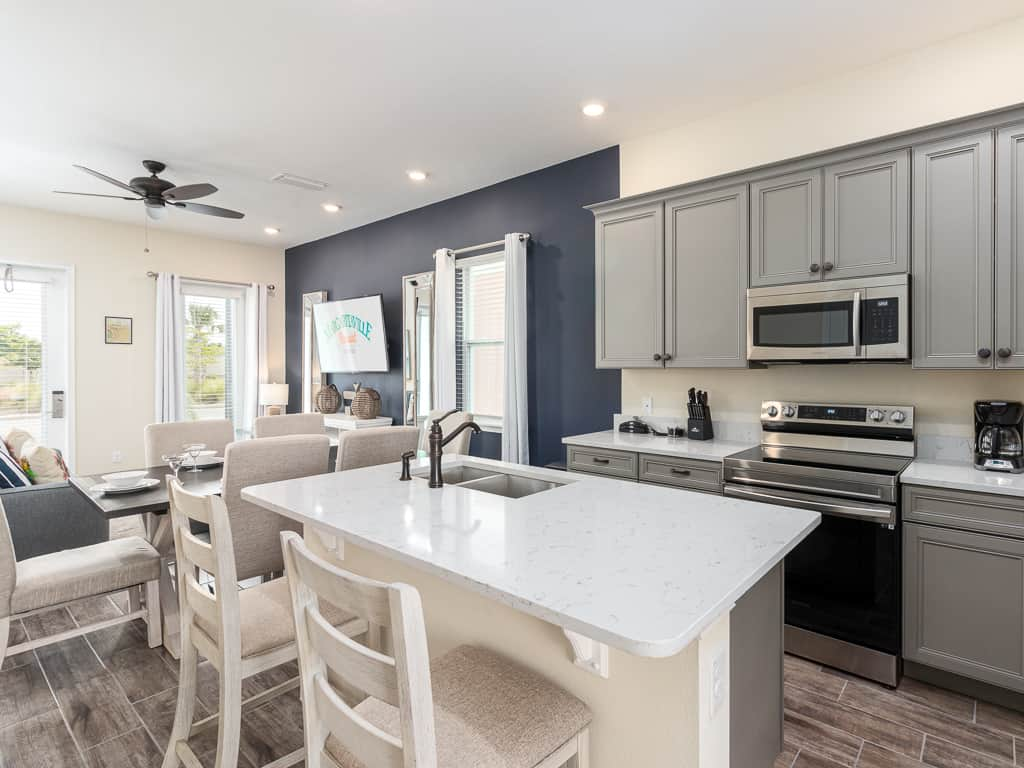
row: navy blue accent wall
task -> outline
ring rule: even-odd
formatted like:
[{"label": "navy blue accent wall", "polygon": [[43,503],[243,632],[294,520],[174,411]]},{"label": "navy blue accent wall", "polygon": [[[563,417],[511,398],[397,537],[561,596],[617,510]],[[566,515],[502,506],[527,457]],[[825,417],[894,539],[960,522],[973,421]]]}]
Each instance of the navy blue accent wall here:
[{"label": "navy blue accent wall", "polygon": [[[621,382],[619,370],[596,370],[594,330],[595,294],[593,216],[581,206],[619,196],[619,150],[613,147],[406,213],[286,250],[286,361],[292,413],[300,408],[301,294],[326,289],[330,300],[382,293],[391,367],[387,374],[329,375],[340,390],[358,380],[381,391],[383,413],[400,423],[402,414],[401,337],[402,314],[401,303],[402,276],[433,269],[432,253],[439,247],[457,248],[500,239],[508,231],[530,232],[532,236],[528,251],[528,313],[530,453],[533,465],[564,460],[562,436],[608,428],[620,404]],[[486,433],[473,437],[473,454],[500,457],[500,435]]]}]

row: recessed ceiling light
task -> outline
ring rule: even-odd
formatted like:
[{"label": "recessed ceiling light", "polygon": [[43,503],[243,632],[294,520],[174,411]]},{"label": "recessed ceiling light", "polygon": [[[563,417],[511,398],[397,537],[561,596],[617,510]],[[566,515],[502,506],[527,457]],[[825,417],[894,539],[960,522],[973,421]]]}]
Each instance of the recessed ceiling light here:
[{"label": "recessed ceiling light", "polygon": [[338,212],[342,207],[337,204],[327,202],[329,203],[323,203],[322,206],[323,210],[330,213],[334,213]]},{"label": "recessed ceiling light", "polygon": [[280,230],[275,227],[268,226],[264,228],[264,232],[269,235],[275,235],[279,234]]},{"label": "recessed ceiling light", "polygon": [[407,176],[412,180],[416,182],[421,182],[427,179],[427,172],[420,170],[407,170]]},{"label": "recessed ceiling light", "polygon": [[605,111],[605,105],[599,102],[590,102],[583,105],[582,110],[583,114],[589,117],[600,117]]}]

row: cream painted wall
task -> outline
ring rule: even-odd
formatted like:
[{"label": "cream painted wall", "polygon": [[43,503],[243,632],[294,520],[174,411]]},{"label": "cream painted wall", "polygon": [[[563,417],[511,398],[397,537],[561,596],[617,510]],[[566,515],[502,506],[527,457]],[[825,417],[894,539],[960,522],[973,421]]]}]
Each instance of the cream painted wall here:
[{"label": "cream painted wall", "polygon": [[[149,253],[145,255],[144,227],[0,204],[0,232],[4,232],[0,263],[24,263],[74,267],[74,377],[69,396],[75,407],[76,428],[73,472],[90,473],[139,467],[144,463],[143,428],[154,420],[154,349],[155,281],[145,275],[147,271],[172,271],[187,276],[236,281],[274,283],[279,290],[269,301],[268,352],[271,380],[283,380],[284,356],[284,256],[282,248],[263,247],[167,231],[156,224],[149,229]],[[104,345],[104,315],[132,316],[134,337],[132,346]],[[114,450],[123,454],[120,466],[111,462]]]},{"label": "cream painted wall", "polygon": [[[902,55],[847,75],[770,96],[737,109],[641,139],[623,142],[620,148],[621,194],[631,195],[806,154],[993,109],[1024,102],[1024,17],[987,29]],[[627,370],[622,373],[622,411],[639,413],[642,397],[654,394],[656,411],[679,413],[689,386],[709,390],[716,417],[727,414],[756,419],[761,399],[781,398],[913,404],[918,407],[919,432],[968,435],[971,431],[971,402],[978,398],[1024,398],[1024,373],[914,371],[909,366],[837,365],[743,370]]]}]

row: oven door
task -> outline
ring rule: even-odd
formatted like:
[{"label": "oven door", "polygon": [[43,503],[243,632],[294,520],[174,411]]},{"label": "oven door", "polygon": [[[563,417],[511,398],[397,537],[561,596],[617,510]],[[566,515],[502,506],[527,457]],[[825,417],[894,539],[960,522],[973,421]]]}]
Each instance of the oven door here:
[{"label": "oven door", "polygon": [[785,558],[785,624],[895,656],[900,652],[900,618],[899,529],[895,505],[877,504],[775,489],[755,489],[728,484],[724,492],[728,496],[815,510],[822,513],[822,523]]},{"label": "oven door", "polygon": [[863,293],[858,290],[823,290],[808,292],[778,293],[777,289],[767,295],[759,295],[759,290],[748,291],[747,328],[747,357],[753,361],[804,361],[857,360],[865,355],[860,341],[861,328],[860,313]]}]

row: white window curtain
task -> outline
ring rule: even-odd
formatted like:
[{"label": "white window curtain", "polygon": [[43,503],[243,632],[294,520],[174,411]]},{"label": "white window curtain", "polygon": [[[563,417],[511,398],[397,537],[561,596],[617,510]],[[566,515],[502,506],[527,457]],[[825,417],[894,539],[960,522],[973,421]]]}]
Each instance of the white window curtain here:
[{"label": "white window curtain", "polygon": [[505,358],[504,407],[502,441],[502,460],[529,465],[527,383],[527,237],[519,232],[505,235],[504,255],[505,265],[505,331],[504,350]]},{"label": "white window curtain", "polygon": [[180,279],[177,275],[162,272],[157,275],[155,362],[155,422],[171,422],[184,420],[184,308],[180,285]]},{"label": "white window curtain", "polygon": [[440,249],[434,252],[435,265],[434,288],[434,374],[435,388],[432,409],[446,411],[456,409],[456,352],[455,347],[456,331],[455,278],[456,274],[455,255],[450,249]]},{"label": "white window curtain", "polygon": [[245,312],[246,316],[244,336],[245,350],[243,368],[245,380],[242,408],[235,425],[237,431],[244,437],[251,437],[258,411],[260,385],[268,383],[267,336],[268,285],[253,283],[245,290]]}]

